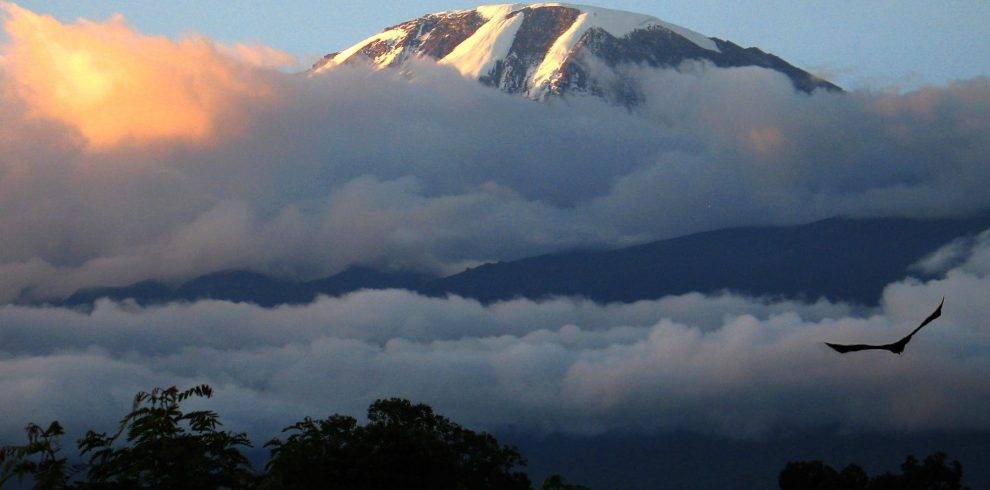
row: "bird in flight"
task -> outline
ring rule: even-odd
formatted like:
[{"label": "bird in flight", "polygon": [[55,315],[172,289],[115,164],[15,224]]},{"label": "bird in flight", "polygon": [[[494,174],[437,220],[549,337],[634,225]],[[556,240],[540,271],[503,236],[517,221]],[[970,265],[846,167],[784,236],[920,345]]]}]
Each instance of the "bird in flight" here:
[{"label": "bird in flight", "polygon": [[871,345],[861,344],[845,345],[826,342],[829,347],[842,354],[865,350],[885,350],[897,354],[901,354],[904,350],[907,344],[917,332],[934,320],[940,317],[943,304],[944,304],[944,297],[935,311],[931,314],[913,331],[905,337],[894,343],[882,345]]}]

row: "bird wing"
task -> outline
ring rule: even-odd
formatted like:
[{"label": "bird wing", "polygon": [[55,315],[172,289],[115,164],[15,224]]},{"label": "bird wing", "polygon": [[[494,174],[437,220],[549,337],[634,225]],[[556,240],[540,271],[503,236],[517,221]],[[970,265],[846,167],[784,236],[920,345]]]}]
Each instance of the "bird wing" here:
[{"label": "bird wing", "polygon": [[920,325],[905,338],[910,338],[924,327],[933,321],[941,316],[942,308],[943,307],[945,298],[943,296],[942,300],[934,312],[927,317]]},{"label": "bird wing", "polygon": [[845,353],[866,350],[885,350],[886,346],[859,344],[847,345],[825,342],[826,345],[840,353]]},{"label": "bird wing", "polygon": [[933,321],[941,316],[942,308],[944,304],[944,297],[934,312],[927,317],[917,328],[908,335],[897,342],[893,344],[881,345],[873,345],[859,344],[847,345],[830,343],[826,342],[826,345],[840,353],[845,353],[866,350],[888,350],[894,352],[899,344],[907,344],[914,334]]}]

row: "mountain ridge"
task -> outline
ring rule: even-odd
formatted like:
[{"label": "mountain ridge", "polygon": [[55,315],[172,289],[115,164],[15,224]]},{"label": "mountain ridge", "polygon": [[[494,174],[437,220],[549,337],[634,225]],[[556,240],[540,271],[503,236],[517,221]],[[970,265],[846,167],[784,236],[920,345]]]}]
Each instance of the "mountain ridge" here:
[{"label": "mountain ridge", "polygon": [[480,6],[474,9],[433,13],[392,26],[344,50],[328,54],[311,68],[310,75],[315,76],[340,66],[364,62],[378,69],[404,67],[410,57],[426,58],[451,67],[464,76],[509,93],[520,94],[532,99],[545,99],[552,96],[579,94],[593,95],[626,105],[635,105],[641,100],[639,82],[625,68],[632,65],[656,67],[677,67],[692,61],[723,67],[755,66],[774,70],[788,77],[796,89],[809,93],[818,89],[841,91],[839,87],[800,69],[780,58],[756,48],[743,48],[729,41],[707,36],[648,15],[566,3],[519,3]]},{"label": "mountain ridge", "polygon": [[120,288],[94,288],[81,291],[51,304],[74,307],[92,306],[99,298],[132,299],[141,305],[209,299],[254,303],[265,307],[313,302],[318,296],[339,296],[363,289],[403,289],[434,297],[454,295],[489,303],[519,298],[540,300],[561,296],[583,297],[598,302],[632,302],[694,292],[709,294],[727,291],[754,296],[768,296],[815,300],[821,298],[875,305],[887,284],[917,273],[910,267],[951,240],[990,229],[990,213],[964,219],[915,220],[900,218],[849,219],[833,218],[800,225],[739,227],[710,231],[614,249],[570,250],[509,261],[484,264],[443,278],[408,272],[383,272],[358,266],[325,278],[302,282],[286,281],[247,271],[221,271],[194,278],[174,288],[150,280]]}]

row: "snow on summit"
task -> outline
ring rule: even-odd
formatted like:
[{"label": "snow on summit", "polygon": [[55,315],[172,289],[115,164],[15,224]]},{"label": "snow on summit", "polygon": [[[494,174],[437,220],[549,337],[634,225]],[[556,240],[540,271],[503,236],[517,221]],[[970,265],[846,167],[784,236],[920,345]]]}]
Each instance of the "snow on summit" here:
[{"label": "snow on summit", "polygon": [[434,13],[393,26],[346,49],[326,56],[310,70],[315,75],[345,64],[366,62],[379,69],[402,66],[409,56],[428,58],[457,70],[461,75],[510,93],[518,93],[534,99],[541,99],[551,95],[584,94],[599,96],[627,105],[636,104],[638,96],[638,82],[627,73],[628,65],[646,65],[654,67],[676,67],[687,60],[695,60],[721,67],[758,66],[778,71],[789,77],[796,89],[808,92],[816,89],[841,90],[835,86],[756,48],[743,48],[730,42],[709,37],[648,15],[565,3],[519,3],[481,6],[473,9]]}]

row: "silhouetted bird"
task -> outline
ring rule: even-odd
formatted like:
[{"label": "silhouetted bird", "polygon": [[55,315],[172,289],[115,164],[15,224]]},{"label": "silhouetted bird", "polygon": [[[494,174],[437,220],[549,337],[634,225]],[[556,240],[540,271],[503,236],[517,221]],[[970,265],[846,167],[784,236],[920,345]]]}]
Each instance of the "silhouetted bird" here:
[{"label": "silhouetted bird", "polygon": [[825,342],[828,346],[840,353],[845,353],[866,350],[886,350],[896,354],[901,354],[904,350],[906,345],[917,332],[934,320],[940,317],[943,304],[944,304],[944,297],[935,311],[924,320],[914,331],[895,343],[883,345],[867,345],[863,344],[847,345],[836,344]]}]

